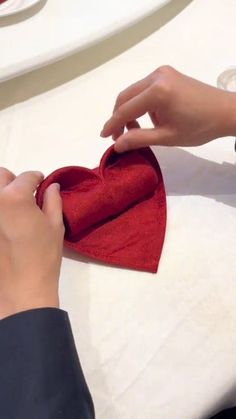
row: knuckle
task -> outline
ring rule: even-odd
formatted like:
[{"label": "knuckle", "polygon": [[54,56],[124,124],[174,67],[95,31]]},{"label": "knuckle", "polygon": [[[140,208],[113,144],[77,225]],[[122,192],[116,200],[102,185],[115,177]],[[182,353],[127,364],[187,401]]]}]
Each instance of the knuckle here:
[{"label": "knuckle", "polygon": [[157,80],[155,80],[151,86],[151,90],[154,94],[158,94],[161,86],[160,87],[160,82]]},{"label": "knuckle", "polygon": [[0,177],[6,174],[9,174],[10,172],[7,168],[0,166]]},{"label": "knuckle", "polygon": [[124,96],[123,90],[122,93],[121,91],[117,97],[116,102],[116,106],[120,106],[122,104],[123,98],[123,94]]},{"label": "knuckle", "polygon": [[34,171],[28,170],[30,171],[26,171],[21,174],[22,175],[25,177],[26,177],[27,181],[31,180],[30,179],[34,181],[40,181],[40,180],[43,176],[44,175],[40,172],[38,171]]},{"label": "knuckle", "polygon": [[24,173],[29,176],[31,176],[29,177],[36,179],[34,180],[38,180],[41,176],[40,172],[34,171],[29,171]]},{"label": "knuckle", "polygon": [[169,65],[164,65],[160,67],[157,70],[157,74],[160,75],[169,75],[173,73],[175,71],[173,67]]},{"label": "knuckle", "polygon": [[153,98],[158,97],[160,101],[165,102],[167,101],[170,96],[171,92],[171,84],[167,79],[161,78],[159,79],[157,79],[153,84],[151,88],[153,93]]},{"label": "knuckle", "polygon": [[170,90],[174,74],[176,71],[175,69],[168,65],[164,65],[164,66],[159,67],[156,71],[153,77],[153,84],[161,90],[166,92]]},{"label": "knuckle", "polygon": [[119,107],[116,112],[116,118],[118,122],[121,122],[123,120],[124,116],[124,111],[123,107]]},{"label": "knuckle", "polygon": [[164,99],[168,97],[172,89],[171,88],[171,83],[167,80],[164,79],[159,81],[159,91],[162,98]]}]

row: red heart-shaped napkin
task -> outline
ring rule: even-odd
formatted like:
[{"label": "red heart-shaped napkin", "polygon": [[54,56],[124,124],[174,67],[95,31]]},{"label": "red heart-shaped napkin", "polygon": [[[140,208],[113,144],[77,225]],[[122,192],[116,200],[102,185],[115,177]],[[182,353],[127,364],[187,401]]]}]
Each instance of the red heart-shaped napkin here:
[{"label": "red heart-shaped napkin", "polygon": [[38,205],[42,208],[44,191],[52,183],[60,183],[64,218],[66,228],[65,245],[81,254],[100,261],[119,266],[152,272],[156,272],[161,254],[164,240],[166,223],[166,199],[163,179],[159,165],[151,149],[147,148],[137,151],[133,151],[122,154],[116,154],[112,146],[107,150],[102,159],[99,167],[92,170],[82,167],[66,167],[57,170],[47,177],[39,187],[36,196]]}]

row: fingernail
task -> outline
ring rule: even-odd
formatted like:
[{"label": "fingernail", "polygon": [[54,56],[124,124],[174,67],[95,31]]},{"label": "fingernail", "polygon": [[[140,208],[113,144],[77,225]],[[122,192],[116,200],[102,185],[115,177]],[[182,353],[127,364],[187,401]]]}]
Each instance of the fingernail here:
[{"label": "fingernail", "polygon": [[40,177],[43,178],[44,178],[44,174],[43,173],[39,171],[35,171],[35,174]]},{"label": "fingernail", "polygon": [[102,130],[100,135],[103,137],[107,136],[107,132],[106,134],[107,128],[107,123],[105,123]]},{"label": "fingernail", "polygon": [[55,185],[58,191],[60,191],[60,184],[58,183],[53,184]]},{"label": "fingernail", "polygon": [[114,148],[116,152],[121,153],[122,153],[128,150],[127,144],[124,142],[116,142]]},{"label": "fingernail", "polygon": [[110,135],[111,135],[109,127],[110,123],[110,118],[104,125],[102,131],[101,130],[101,135],[102,137],[106,137]]}]

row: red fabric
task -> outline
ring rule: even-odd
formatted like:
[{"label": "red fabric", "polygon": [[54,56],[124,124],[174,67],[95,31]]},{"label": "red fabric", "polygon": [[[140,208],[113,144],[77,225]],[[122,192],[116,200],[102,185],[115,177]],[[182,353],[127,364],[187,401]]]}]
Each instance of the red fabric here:
[{"label": "red fabric", "polygon": [[0,0],[0,4],[6,1],[8,0]]},{"label": "red fabric", "polygon": [[147,148],[140,151],[134,151],[123,154],[116,154],[112,146],[104,155],[98,168],[92,170],[82,167],[66,167],[57,170],[47,177],[39,187],[36,196],[38,205],[42,207],[44,192],[49,185],[55,182],[60,184],[64,218],[66,228],[65,245],[81,254],[100,261],[119,266],[152,272],[156,272],[161,254],[165,234],[166,220],[166,201],[164,184],[159,165],[151,149]]}]

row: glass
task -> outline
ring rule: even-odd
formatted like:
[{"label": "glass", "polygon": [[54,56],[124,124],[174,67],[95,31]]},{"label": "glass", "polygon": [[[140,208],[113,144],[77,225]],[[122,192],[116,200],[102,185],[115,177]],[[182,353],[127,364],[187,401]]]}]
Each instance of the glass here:
[{"label": "glass", "polygon": [[[227,91],[234,92],[236,92],[236,67],[230,67],[221,73],[218,77],[217,81],[217,85],[218,87]],[[236,140],[235,142],[234,149],[236,153]]]}]

